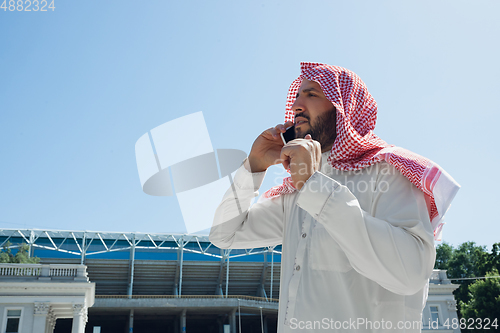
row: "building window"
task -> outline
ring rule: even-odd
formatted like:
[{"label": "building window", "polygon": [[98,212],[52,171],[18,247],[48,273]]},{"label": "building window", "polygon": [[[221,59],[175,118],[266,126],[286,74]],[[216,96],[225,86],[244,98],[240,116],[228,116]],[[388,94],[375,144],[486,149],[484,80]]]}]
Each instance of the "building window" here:
[{"label": "building window", "polygon": [[6,327],[5,333],[18,333],[19,331],[20,322],[21,314],[22,310],[18,309],[20,310],[7,310],[7,314]]},{"label": "building window", "polygon": [[438,306],[430,306],[430,310],[431,320],[432,323],[437,323],[438,326],[442,326],[441,325],[439,318],[439,310]]}]

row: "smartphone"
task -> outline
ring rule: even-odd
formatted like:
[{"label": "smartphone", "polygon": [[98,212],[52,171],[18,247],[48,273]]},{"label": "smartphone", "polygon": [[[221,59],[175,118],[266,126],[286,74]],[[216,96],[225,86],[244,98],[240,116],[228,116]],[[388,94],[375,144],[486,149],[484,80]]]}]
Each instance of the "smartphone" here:
[{"label": "smartphone", "polygon": [[292,126],[288,128],[285,133],[280,133],[282,139],[284,144],[286,145],[288,142],[295,139],[295,131],[294,126]]}]

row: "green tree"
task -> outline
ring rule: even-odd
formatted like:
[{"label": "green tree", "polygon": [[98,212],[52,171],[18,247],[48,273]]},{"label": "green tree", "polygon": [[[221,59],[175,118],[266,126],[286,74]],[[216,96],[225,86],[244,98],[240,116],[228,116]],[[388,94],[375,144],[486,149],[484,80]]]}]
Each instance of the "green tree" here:
[{"label": "green tree", "polygon": [[[488,258],[488,254],[485,247],[476,245],[474,242],[465,242],[453,250],[452,256],[447,263],[447,274],[450,279],[459,279],[452,282],[461,285],[454,293],[457,303],[462,302],[466,303],[470,301],[470,297],[468,289],[469,285],[475,280],[467,279],[462,280],[461,278],[483,277],[486,272],[484,270],[484,264]],[[459,310],[459,316],[463,317],[460,308]]]},{"label": "green tree", "polygon": [[486,260],[482,263],[481,268],[484,273],[488,272],[492,272],[494,270],[500,271],[500,243],[494,243],[492,247],[491,253],[488,254]]},{"label": "green tree", "polygon": [[443,243],[437,246],[436,249],[436,259],[434,268],[436,269],[440,269],[447,270],[448,268],[448,264],[453,255],[453,246],[452,246],[445,242],[443,242]]},{"label": "green tree", "polygon": [[484,267],[484,263],[487,259],[488,255],[485,246],[479,246],[474,243],[476,242],[465,242],[455,249],[454,250],[451,258],[448,262],[448,273],[455,278],[466,278],[482,276],[487,272],[483,271]]},{"label": "green tree", "polygon": [[[452,283],[460,284],[460,287],[454,291],[455,298],[458,304],[469,304],[474,301],[481,302],[484,300],[473,300],[474,294],[469,291],[469,286],[473,284],[476,280],[469,278],[480,277],[484,277],[486,273],[500,268],[500,243],[494,244],[491,253],[488,253],[485,247],[476,245],[474,242],[465,242],[456,248],[446,243],[438,245],[436,249],[436,258],[435,269],[446,269],[448,278],[453,279]],[[472,312],[463,313],[466,307],[458,306],[458,318],[478,318],[469,316]]]},{"label": "green tree", "polygon": [[14,262],[14,256],[12,253],[10,248],[11,244],[8,240],[3,246],[3,248],[1,252],[0,253],[0,263],[10,263]]},{"label": "green tree", "polygon": [[[498,278],[499,274],[497,270],[494,270],[486,274],[486,279],[477,280],[468,286],[469,296],[469,302],[459,302],[460,310],[464,318],[481,318],[483,324],[486,323],[485,318],[489,318],[491,324],[496,319],[497,319],[496,323],[500,325],[497,320],[500,320],[500,278]],[[494,327],[490,326],[488,332],[495,331]],[[461,331],[466,332],[466,329]],[[484,331],[482,330],[474,330],[477,331]]]},{"label": "green tree", "polygon": [[29,257],[29,247],[26,243],[22,243],[18,249],[17,254],[13,255],[10,247],[12,244],[8,241],[4,245],[2,250],[0,253],[0,263],[21,263],[30,264],[28,263],[36,264],[40,262],[40,258],[36,257]]}]

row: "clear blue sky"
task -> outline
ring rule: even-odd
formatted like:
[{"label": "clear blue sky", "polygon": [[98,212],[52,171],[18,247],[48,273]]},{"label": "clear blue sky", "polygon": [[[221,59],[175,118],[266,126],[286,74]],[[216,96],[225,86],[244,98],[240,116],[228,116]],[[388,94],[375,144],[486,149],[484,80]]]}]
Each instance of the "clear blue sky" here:
[{"label": "clear blue sky", "polygon": [[[499,1],[253,1],[81,1],[55,0],[55,10],[44,12],[0,11],[0,228],[31,228],[77,230],[159,232],[184,232],[184,225],[176,197],[153,197],[142,193],[135,161],[134,144],[147,131],[170,120],[199,111],[203,112],[214,148],[233,148],[248,152],[254,139],[261,131],[282,121],[288,84],[299,74],[299,61],[317,61],[346,67],[354,71],[364,80],[379,106],[377,134],[387,142],[401,146],[432,159],[446,169],[462,186],[446,218],[444,240],[456,245],[469,240],[487,246],[500,241],[499,220],[495,212],[499,201],[496,166],[500,164],[498,149],[500,50],[498,39],[500,35]],[[185,127],[185,137],[197,135]],[[274,181],[270,176],[264,185],[270,187]],[[172,139],[172,145],[184,138]]]}]

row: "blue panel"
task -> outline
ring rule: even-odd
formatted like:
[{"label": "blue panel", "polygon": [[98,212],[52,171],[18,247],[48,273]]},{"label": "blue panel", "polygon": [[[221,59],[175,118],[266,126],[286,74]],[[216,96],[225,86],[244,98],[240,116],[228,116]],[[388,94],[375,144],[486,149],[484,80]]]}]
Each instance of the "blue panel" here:
[{"label": "blue panel", "polygon": [[34,252],[34,256],[41,258],[60,258],[79,259],[81,255],[73,255],[73,254],[56,251],[51,250],[39,249],[35,248]]}]

